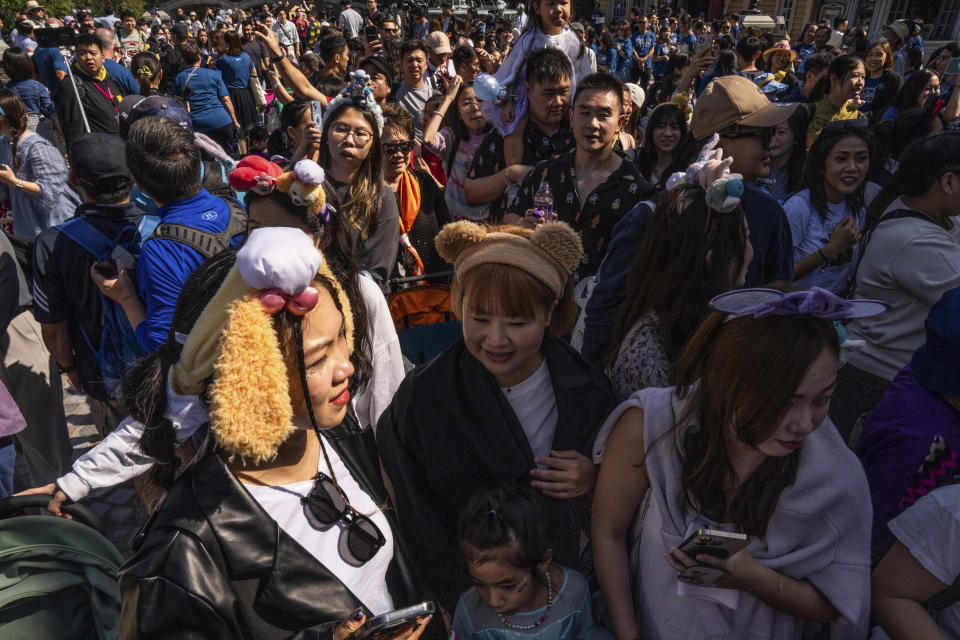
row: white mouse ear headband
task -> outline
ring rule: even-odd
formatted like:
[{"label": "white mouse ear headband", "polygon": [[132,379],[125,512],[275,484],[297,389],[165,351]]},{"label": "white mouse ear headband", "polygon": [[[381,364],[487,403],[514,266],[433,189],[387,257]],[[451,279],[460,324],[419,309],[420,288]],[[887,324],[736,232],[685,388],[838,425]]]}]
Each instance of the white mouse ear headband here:
[{"label": "white mouse ear headband", "polygon": [[372,112],[377,123],[378,133],[382,135],[384,124],[384,120],[381,108],[377,103],[369,86],[369,75],[362,69],[358,69],[350,73],[351,78],[350,83],[335,97],[327,103],[321,121],[321,130],[325,127],[330,114],[338,110],[343,103],[347,103],[366,108]]},{"label": "white mouse ear headband", "polygon": [[288,358],[282,350],[272,316],[284,309],[296,316],[303,316],[317,305],[320,293],[311,285],[318,274],[331,284],[343,315],[349,349],[353,347],[353,316],[347,296],[308,235],[296,228],[261,228],[252,231],[220,288],[207,305],[185,342],[178,361],[171,371],[171,382],[175,393],[197,395],[203,392],[210,378],[210,428],[220,447],[230,456],[253,462],[274,459],[278,448],[295,430],[288,378]]}]

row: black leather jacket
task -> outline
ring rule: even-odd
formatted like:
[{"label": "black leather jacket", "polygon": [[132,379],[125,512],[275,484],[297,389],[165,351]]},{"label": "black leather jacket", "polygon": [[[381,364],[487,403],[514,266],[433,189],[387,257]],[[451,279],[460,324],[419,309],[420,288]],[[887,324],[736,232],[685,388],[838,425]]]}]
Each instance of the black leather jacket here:
[{"label": "black leather jacket", "polygon": [[[191,465],[174,483],[135,540],[136,554],[121,569],[120,583],[122,598],[121,638],[231,639],[276,638],[332,638],[334,627],[362,604],[341,581],[278,526],[241,485],[216,452],[212,436],[207,438]],[[379,504],[388,504],[371,429],[361,430],[351,416],[342,425],[324,431],[327,443],[334,447],[362,488]],[[407,568],[401,539],[395,535],[395,553],[387,574],[387,583],[397,608],[422,600]],[[391,508],[384,512],[394,532],[400,531]]]}]

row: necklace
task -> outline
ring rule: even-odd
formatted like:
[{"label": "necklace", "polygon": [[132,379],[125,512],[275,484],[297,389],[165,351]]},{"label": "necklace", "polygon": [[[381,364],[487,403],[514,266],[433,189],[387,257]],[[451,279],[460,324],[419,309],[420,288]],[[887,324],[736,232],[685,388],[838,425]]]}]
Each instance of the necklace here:
[{"label": "necklace", "polygon": [[499,620],[508,628],[518,630],[528,630],[536,628],[546,621],[550,614],[554,598],[552,588],[552,584],[549,567],[547,568],[546,575],[548,589],[546,611],[536,622],[528,625],[516,625],[512,623],[504,616],[498,615]]}]

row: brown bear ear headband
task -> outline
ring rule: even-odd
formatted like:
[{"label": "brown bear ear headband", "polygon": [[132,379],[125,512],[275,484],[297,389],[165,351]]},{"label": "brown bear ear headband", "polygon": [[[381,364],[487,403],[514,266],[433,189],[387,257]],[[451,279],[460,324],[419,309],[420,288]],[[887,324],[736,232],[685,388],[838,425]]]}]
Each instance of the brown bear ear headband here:
[{"label": "brown bear ear headband", "polygon": [[323,276],[332,284],[343,315],[349,348],[353,350],[353,317],[347,296],[307,234],[295,228],[260,228],[251,232],[223,284],[208,304],[186,339],[178,361],[171,370],[171,384],[175,393],[186,395],[201,395],[210,377],[210,427],[220,446],[231,457],[255,463],[273,459],[279,446],[294,432],[287,365],[271,316],[285,309],[295,316],[303,316],[316,306],[320,294],[311,284],[317,275]]},{"label": "brown bear ear headband", "polygon": [[335,212],[334,208],[326,202],[323,188],[324,170],[313,160],[305,159],[296,163],[291,171],[284,172],[274,163],[257,156],[248,156],[241,159],[228,175],[228,180],[232,187],[239,191],[251,190],[261,195],[267,195],[275,189],[287,194],[295,205],[306,207],[308,215],[321,217],[324,226],[329,226],[331,214]]},{"label": "brown bear ear headband", "polygon": [[561,297],[567,282],[582,260],[583,250],[579,235],[563,222],[545,222],[530,234],[521,235],[502,231],[488,232],[486,227],[467,221],[459,221],[446,225],[437,236],[435,242],[439,255],[453,264],[458,277],[481,264],[494,263],[512,266],[525,272],[544,284],[557,298]]}]

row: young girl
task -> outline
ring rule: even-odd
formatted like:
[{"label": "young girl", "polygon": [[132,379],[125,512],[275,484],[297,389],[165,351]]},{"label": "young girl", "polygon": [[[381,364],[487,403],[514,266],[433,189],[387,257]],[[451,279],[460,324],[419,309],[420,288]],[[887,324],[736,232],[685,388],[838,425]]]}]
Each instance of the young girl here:
[{"label": "young girl", "polygon": [[636,164],[641,174],[655,185],[658,193],[664,191],[666,182],[670,175],[676,171],[681,171],[686,168],[678,166],[679,161],[685,160],[689,154],[680,152],[691,144],[687,137],[688,126],[686,116],[681,108],[674,103],[666,102],[656,107],[648,119],[644,134],[644,143],[637,153]]},{"label": "young girl", "polygon": [[805,177],[808,187],[786,201],[784,207],[790,226],[794,249],[794,271],[797,284],[806,287],[817,286],[842,295],[846,290],[860,251],[860,241],[865,222],[866,206],[879,191],[880,187],[866,181],[874,146],[873,136],[865,126],[856,126],[860,121],[841,121],[827,126],[814,144],[807,159]]},{"label": "young girl", "polygon": [[[831,637],[864,638],[868,630],[870,598],[870,499],[864,471],[826,415],[837,374],[839,347],[833,320],[873,315],[885,309],[883,303],[846,301],[820,289],[784,294],[771,289],[747,289],[722,294],[709,303],[714,312],[704,320],[676,362],[676,388],[650,388],[637,392],[615,410],[601,430],[594,448],[594,460],[601,463],[591,517],[593,553],[597,576],[618,638],[749,638],[759,640],[800,637],[805,619],[831,625]],[[692,557],[678,549],[690,535],[705,527],[748,534],[748,546],[723,560],[701,553]],[[707,571],[707,586],[695,585]]]},{"label": "young girl", "polygon": [[461,76],[454,76],[443,100],[424,127],[424,137],[426,148],[444,160],[444,167],[447,178],[445,200],[450,216],[454,219],[485,220],[489,214],[489,205],[471,206],[467,204],[464,195],[464,182],[468,168],[490,126],[483,116],[471,82],[464,84]]},{"label": "young girl", "polygon": [[534,50],[550,47],[559,49],[569,57],[573,67],[573,75],[571,79],[571,99],[578,82],[592,72],[590,59],[580,38],[568,26],[571,8],[571,0],[531,0],[530,21],[526,29],[520,36],[495,75],[501,86],[508,87],[508,94],[517,96],[515,104],[510,98],[501,106],[492,101],[483,102],[483,116],[505,137],[516,129],[528,111],[524,87],[526,77],[525,66],[528,55]]},{"label": "young girl", "polygon": [[459,540],[474,586],[460,596],[453,620],[451,638],[455,640],[510,640],[515,638],[600,640],[610,638],[610,633],[596,625],[592,617],[590,592],[586,579],[577,571],[554,563],[544,509],[537,495],[530,488],[510,486],[483,492],[473,497],[461,513],[459,523]]}]

